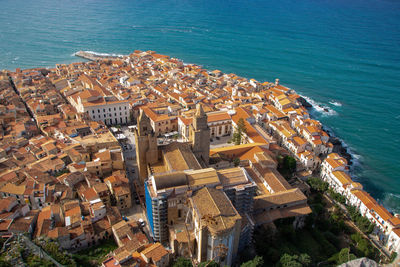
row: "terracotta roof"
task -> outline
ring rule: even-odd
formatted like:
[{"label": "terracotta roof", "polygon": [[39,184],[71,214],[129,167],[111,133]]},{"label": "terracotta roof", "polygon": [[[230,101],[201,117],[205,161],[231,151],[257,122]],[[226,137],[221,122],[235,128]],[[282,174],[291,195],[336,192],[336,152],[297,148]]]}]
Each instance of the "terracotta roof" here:
[{"label": "terracotta roof", "polygon": [[226,112],[219,112],[215,113],[214,112],[210,113],[207,113],[207,121],[208,123],[213,122],[229,120],[230,122],[231,118],[230,115]]},{"label": "terracotta roof", "polygon": [[349,175],[342,171],[336,171],[332,172],[332,173],[342,185],[344,185],[351,184],[352,182],[352,181]]},{"label": "terracotta roof", "polygon": [[0,224],[0,231],[8,231],[9,228],[13,220],[14,219],[5,219],[1,221]]},{"label": "terracotta roof", "polygon": [[23,195],[25,193],[26,187],[23,185],[17,185],[10,183],[6,183],[0,190],[2,192],[3,192],[16,195]]},{"label": "terracotta roof", "polygon": [[147,258],[152,260],[155,264],[161,260],[164,256],[168,254],[168,251],[159,243],[154,243],[145,248],[141,253],[143,255]]},{"label": "terracotta roof", "polygon": [[367,192],[360,190],[356,192],[354,192],[354,194],[369,210],[373,209],[373,208],[377,203],[375,199],[370,196]]},{"label": "terracotta roof", "polygon": [[385,221],[387,221],[393,217],[393,215],[382,206],[378,204],[372,209]]},{"label": "terracotta roof", "polygon": [[202,224],[208,227],[209,231],[214,233],[223,232],[232,229],[236,223],[236,222],[241,220],[241,216],[237,212],[228,198],[225,193],[217,189],[204,187],[196,192],[192,197],[193,204],[195,207],[199,217],[202,218]]}]

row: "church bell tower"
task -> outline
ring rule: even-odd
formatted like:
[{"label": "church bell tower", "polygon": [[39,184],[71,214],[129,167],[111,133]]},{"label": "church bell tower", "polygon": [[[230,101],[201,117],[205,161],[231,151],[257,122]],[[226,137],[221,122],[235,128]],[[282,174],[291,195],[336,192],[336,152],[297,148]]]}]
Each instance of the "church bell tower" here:
[{"label": "church bell tower", "polygon": [[136,154],[137,161],[139,172],[139,178],[142,185],[148,177],[148,173],[147,169],[149,164],[152,164],[158,161],[158,157],[157,138],[151,126],[150,121],[146,114],[141,110],[138,120],[137,127],[134,132],[135,136]]},{"label": "church bell tower", "polygon": [[207,116],[203,109],[201,104],[197,104],[196,112],[193,118],[193,124],[190,130],[189,138],[192,143],[192,148],[193,152],[199,161],[201,162],[207,167],[209,163],[210,143],[210,130],[207,123]]}]

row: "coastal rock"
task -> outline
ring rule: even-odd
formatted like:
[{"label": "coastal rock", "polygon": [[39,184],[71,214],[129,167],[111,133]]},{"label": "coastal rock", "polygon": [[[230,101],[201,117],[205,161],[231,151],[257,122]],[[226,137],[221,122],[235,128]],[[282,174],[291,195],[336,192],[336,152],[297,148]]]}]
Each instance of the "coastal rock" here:
[{"label": "coastal rock", "polygon": [[344,147],[342,142],[339,138],[335,137],[331,137],[329,141],[333,144],[333,152],[337,153],[348,161],[348,164],[351,165],[352,161],[352,156],[348,151],[346,147]]},{"label": "coastal rock", "polygon": [[357,259],[342,264],[338,266],[340,267],[378,267],[379,265],[374,261],[365,257]]},{"label": "coastal rock", "polygon": [[304,98],[300,96],[300,97],[296,99],[300,102],[301,105],[308,109],[312,108],[312,105]]}]

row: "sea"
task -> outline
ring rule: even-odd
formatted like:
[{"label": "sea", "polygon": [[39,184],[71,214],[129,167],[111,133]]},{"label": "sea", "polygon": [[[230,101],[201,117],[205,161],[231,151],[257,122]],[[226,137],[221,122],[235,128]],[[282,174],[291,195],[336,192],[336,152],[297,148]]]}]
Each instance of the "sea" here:
[{"label": "sea", "polygon": [[79,50],[118,54],[128,54],[136,50],[152,50],[203,66],[211,70],[215,69],[262,81],[273,81],[279,77],[281,84],[291,88],[307,98],[314,106],[312,115],[342,139],[354,157],[352,172],[354,180],[361,182],[366,190],[390,211],[400,214],[400,1],[395,0],[175,0],[64,0],[0,0],[0,69],[51,67],[58,63],[69,63],[83,60],[73,56]]}]

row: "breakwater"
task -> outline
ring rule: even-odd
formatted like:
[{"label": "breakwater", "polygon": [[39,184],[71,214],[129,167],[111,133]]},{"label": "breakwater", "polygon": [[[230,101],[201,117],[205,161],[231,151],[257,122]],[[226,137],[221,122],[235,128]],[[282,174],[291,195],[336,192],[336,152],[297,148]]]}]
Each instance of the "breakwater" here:
[{"label": "breakwater", "polygon": [[79,57],[93,61],[99,60],[110,59],[122,58],[125,56],[123,55],[114,54],[98,53],[90,51],[79,51],[74,54],[74,55],[78,57]]}]

